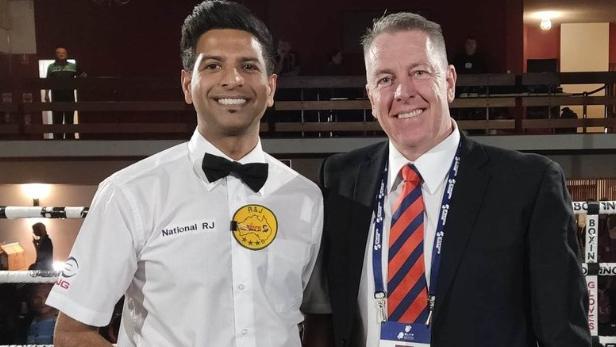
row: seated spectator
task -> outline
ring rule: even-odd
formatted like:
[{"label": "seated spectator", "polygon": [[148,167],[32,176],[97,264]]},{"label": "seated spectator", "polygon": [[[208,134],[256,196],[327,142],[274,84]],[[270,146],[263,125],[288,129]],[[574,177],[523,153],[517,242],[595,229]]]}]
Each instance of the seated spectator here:
[{"label": "seated spectator", "polygon": [[328,56],[328,61],[324,71],[324,74],[328,76],[337,76],[345,74],[343,63],[343,52],[339,49],[332,51]]},{"label": "seated spectator", "polygon": [[50,306],[45,305],[45,302],[53,284],[35,284],[31,289],[28,304],[31,316],[31,321],[28,330],[26,339],[28,344],[52,344],[53,342],[54,329],[58,311]]},{"label": "seated spectator", "polygon": [[18,293],[17,292],[16,285],[11,283],[2,283],[0,286],[0,345],[7,345],[19,341],[14,341],[18,325],[17,318],[19,311],[20,301],[16,299]]},{"label": "seated spectator", "polygon": [[[578,115],[568,107],[564,107],[560,115],[560,119],[578,119]],[[577,127],[572,127],[574,128],[557,128],[555,129],[555,133],[577,133]]]},{"label": "seated spectator", "polygon": [[35,263],[30,266],[29,270],[53,270],[53,245],[51,240],[48,235],[45,224],[41,223],[37,223],[32,225],[33,235],[33,244],[36,251],[36,259]]}]

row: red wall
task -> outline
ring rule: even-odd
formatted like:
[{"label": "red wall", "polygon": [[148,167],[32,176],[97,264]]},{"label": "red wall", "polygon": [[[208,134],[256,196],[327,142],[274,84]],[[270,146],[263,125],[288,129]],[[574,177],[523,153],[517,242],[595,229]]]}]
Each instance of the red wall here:
[{"label": "red wall", "polygon": [[[480,52],[484,55],[490,72],[521,71],[523,34],[522,25],[522,0],[493,1],[489,0],[459,1],[455,2],[444,0],[415,0],[410,7],[407,0],[346,0],[336,1],[326,0],[300,1],[278,0],[245,0],[244,3],[267,23],[275,37],[291,41],[300,56],[304,74],[317,74],[325,64],[327,52],[342,45],[343,14],[353,11],[377,11],[420,10],[430,18],[442,24],[451,57],[461,50],[464,39],[469,34],[478,38]],[[178,54],[181,23],[196,2],[192,1],[144,0],[133,0],[126,6],[109,8],[95,5],[93,1],[57,0],[35,0],[35,14],[38,57],[51,59],[55,45],[60,44],[67,46],[69,52],[91,76],[179,76],[180,62]],[[363,74],[363,64],[361,55],[356,53],[347,55],[346,62],[354,73]]]},{"label": "red wall", "polygon": [[[293,42],[301,57],[303,62],[307,62],[306,72],[316,72],[319,65],[325,64],[325,56],[327,52],[341,45],[343,27],[342,18],[344,12],[363,11],[393,12],[403,10],[418,11],[442,25],[447,43],[449,56],[452,57],[461,51],[466,36],[473,35],[478,39],[480,53],[484,55],[488,68],[495,72],[503,72],[507,70],[521,70],[522,48],[522,27],[515,29],[516,25],[511,23],[522,22],[522,0],[508,0],[505,7],[501,1],[482,0],[466,1],[430,0],[417,0],[410,3],[406,0],[357,0],[329,1],[319,0],[298,2],[285,0],[269,0],[269,25],[274,35],[283,35],[285,39]],[[363,73],[363,64],[361,55],[352,55],[356,73]],[[509,51],[513,55],[514,59],[507,59]],[[512,33],[512,28],[518,31]]]},{"label": "red wall", "polygon": [[[555,58],[560,59],[560,26],[554,26],[550,31],[543,31],[539,29],[537,25],[524,25],[524,62],[528,59]],[[609,36],[609,63],[612,65],[616,65],[616,23],[610,23]]]},{"label": "red wall", "polygon": [[616,65],[616,23],[610,23],[610,30],[609,37],[610,41],[609,56],[609,61],[611,65]]},{"label": "red wall", "polygon": [[560,59],[560,25],[554,25],[551,30],[545,31],[541,30],[537,25],[524,25],[524,71],[526,71],[526,63],[527,59],[554,59],[552,58]]}]

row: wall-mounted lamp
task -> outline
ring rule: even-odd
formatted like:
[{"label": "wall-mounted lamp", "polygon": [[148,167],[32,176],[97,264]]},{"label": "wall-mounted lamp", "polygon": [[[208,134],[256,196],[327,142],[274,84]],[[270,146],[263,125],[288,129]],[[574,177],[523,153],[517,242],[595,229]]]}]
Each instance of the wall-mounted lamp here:
[{"label": "wall-mounted lamp", "polygon": [[551,18],[542,18],[540,24],[540,29],[547,31],[551,29],[552,27],[552,23],[550,19]]},{"label": "wall-mounted lamp", "polygon": [[44,184],[32,183],[34,184],[25,184],[21,186],[26,195],[33,200],[33,206],[39,206],[40,199],[48,195],[50,189],[50,185]]},{"label": "wall-mounted lamp", "polygon": [[562,19],[564,14],[562,11],[548,10],[543,11],[539,11],[533,12],[528,15],[531,19],[539,21],[539,26],[541,30],[546,31],[550,30],[552,27],[552,21],[556,19],[557,21],[560,17]]}]

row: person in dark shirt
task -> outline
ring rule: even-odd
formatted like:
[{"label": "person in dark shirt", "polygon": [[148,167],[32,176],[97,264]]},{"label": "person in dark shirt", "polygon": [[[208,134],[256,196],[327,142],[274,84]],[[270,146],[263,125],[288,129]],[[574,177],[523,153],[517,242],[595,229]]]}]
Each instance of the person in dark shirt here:
[{"label": "person in dark shirt", "polygon": [[[80,77],[86,77],[85,73],[80,71],[75,63],[68,62],[68,52],[66,48],[60,46],[55,49],[55,62],[50,65],[47,70],[47,78],[57,80],[69,80],[79,76]],[[73,89],[58,88],[58,89],[45,90],[45,102],[75,102],[75,95]],[[53,111],[53,124],[74,124],[74,110],[68,111]],[[54,139],[59,139],[66,138],[66,134],[62,133],[54,133]],[[50,96],[50,90],[51,92],[51,99]]]},{"label": "person in dark shirt", "polygon": [[53,245],[51,240],[48,235],[46,230],[46,226],[42,223],[37,223],[32,226],[34,236],[33,237],[33,243],[37,253],[35,263],[29,268],[36,270],[53,270]]},{"label": "person in dark shirt", "polygon": [[458,74],[474,74],[481,73],[485,72],[485,69],[483,60],[479,54],[477,54],[477,40],[473,37],[468,37],[465,42],[464,49],[464,53],[459,55],[455,57],[454,61],[454,65]]},{"label": "person in dark shirt", "polygon": [[281,39],[278,43],[276,54],[276,74],[279,76],[297,76],[300,72],[299,58],[297,52],[293,50],[290,42],[282,40]]},{"label": "person in dark shirt", "polygon": [[[455,67],[456,71],[459,75],[466,74],[475,74],[484,73],[484,64],[483,60],[477,52],[477,40],[473,37],[469,37],[466,38],[463,52],[455,57],[453,63]],[[458,120],[477,120],[485,118],[485,110],[478,108],[457,109],[454,117]],[[470,95],[482,94],[486,90],[480,86],[461,86],[456,89],[456,95],[466,97]],[[469,134],[480,134],[484,131],[469,130]]]},{"label": "person in dark shirt", "polygon": [[54,308],[44,304],[53,285],[50,283],[41,283],[37,284],[33,284],[29,289],[28,298],[29,318],[28,316],[29,323],[26,336],[26,344],[53,344],[54,328],[57,317],[58,311]]},{"label": "person in dark shirt", "polygon": [[339,49],[332,51],[328,56],[328,61],[324,71],[325,75],[330,76],[337,76],[345,74],[345,70],[343,64],[343,52]]}]

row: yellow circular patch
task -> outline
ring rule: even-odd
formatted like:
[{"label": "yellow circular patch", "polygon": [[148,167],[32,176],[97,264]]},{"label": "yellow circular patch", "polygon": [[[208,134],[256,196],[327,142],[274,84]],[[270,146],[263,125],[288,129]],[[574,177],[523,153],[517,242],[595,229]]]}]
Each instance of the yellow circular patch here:
[{"label": "yellow circular patch", "polygon": [[251,204],[239,208],[234,214],[232,222],[232,232],[237,242],[244,247],[253,250],[259,250],[264,248],[271,244],[277,235],[277,218],[271,210],[261,205]]}]

